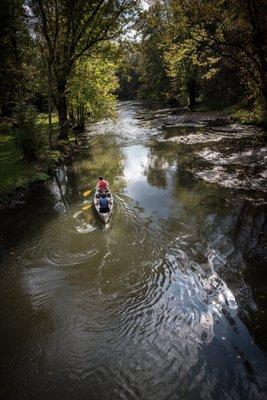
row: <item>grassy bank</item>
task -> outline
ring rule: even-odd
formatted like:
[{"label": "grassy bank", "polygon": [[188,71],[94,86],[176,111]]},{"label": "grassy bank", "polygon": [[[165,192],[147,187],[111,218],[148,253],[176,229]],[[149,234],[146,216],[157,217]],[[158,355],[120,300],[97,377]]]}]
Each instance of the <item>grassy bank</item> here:
[{"label": "grassy bank", "polygon": [[36,182],[48,179],[48,175],[35,165],[28,163],[24,161],[18,148],[15,142],[14,136],[11,131],[8,133],[0,133],[0,203],[5,201],[10,195],[13,192],[17,189],[27,188]]},{"label": "grassy bank", "polygon": [[[48,180],[52,174],[54,168],[69,152],[73,151],[73,143],[75,139],[72,135],[69,143],[60,143],[54,150],[49,149],[48,132],[48,119],[46,114],[39,114],[37,120],[38,135],[42,138],[42,145],[38,152],[38,161],[34,163],[29,163],[25,161],[20,150],[16,144],[15,133],[10,123],[4,123],[0,124],[0,205],[10,203],[22,191],[29,188],[38,182],[43,182]],[[57,116],[53,115],[52,121],[53,127],[53,140],[55,140],[58,133],[58,123]]]}]

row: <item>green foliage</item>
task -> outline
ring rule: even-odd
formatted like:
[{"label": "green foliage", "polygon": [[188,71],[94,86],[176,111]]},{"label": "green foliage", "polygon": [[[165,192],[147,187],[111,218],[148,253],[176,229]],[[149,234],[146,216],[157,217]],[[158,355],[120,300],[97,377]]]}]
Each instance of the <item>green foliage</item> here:
[{"label": "green foliage", "polygon": [[252,124],[262,126],[267,126],[267,121],[265,120],[264,111],[262,104],[254,104],[253,108],[249,109],[243,107],[239,105],[234,106],[229,108],[224,111],[229,114],[230,114],[233,119],[243,124],[248,124],[248,125]]},{"label": "green foliage", "polygon": [[139,79],[138,67],[139,57],[139,51],[138,44],[124,40],[121,44],[118,49],[119,59],[119,64],[116,73],[118,81],[118,87],[116,91],[118,98],[123,100],[136,99],[138,96],[138,92],[140,84]]},{"label": "green foliage", "polygon": [[138,64],[137,69],[139,77],[139,81],[140,85],[138,94],[140,98],[158,99],[164,99],[169,97],[170,91],[170,80],[168,79],[164,57],[164,51],[157,38],[158,37],[149,37],[140,44],[140,50]]},{"label": "green foliage", "polygon": [[141,98],[166,99],[177,99],[179,103],[194,106],[196,102],[201,103],[213,108],[222,108],[229,107],[234,104],[243,104],[255,114],[255,120],[259,118],[258,108],[257,104],[261,104],[261,109],[265,108],[265,115],[267,102],[266,27],[264,12],[264,0],[254,2],[229,0],[228,2],[211,0],[204,1],[178,0],[172,0],[165,2],[158,0],[152,0],[148,2],[149,8],[142,11],[137,25],[140,39],[133,48],[134,57],[129,57],[127,66],[123,71],[123,87],[128,89],[132,76],[137,76],[136,82],[138,86],[135,90]]},{"label": "green foliage", "polygon": [[165,59],[167,67],[167,71],[168,75],[171,79],[172,87],[178,98],[180,103],[184,105],[190,104],[189,96],[191,87],[195,86],[195,92],[191,94],[194,98],[190,100],[195,103],[197,81],[199,80],[198,61],[196,54],[196,45],[189,40],[187,40],[182,43],[178,45],[176,44],[170,44],[167,49],[165,53]]},{"label": "green foliage", "polygon": [[14,114],[16,121],[17,127],[15,132],[17,145],[19,146],[23,154],[27,161],[37,161],[37,154],[41,147],[43,142],[42,138],[37,129],[36,120],[37,114],[35,108],[24,103],[23,103],[16,106],[14,110]]},{"label": "green foliage", "polygon": [[[52,92],[52,97],[58,110],[60,129],[59,139],[68,139],[68,127],[67,118],[68,114],[67,91],[70,86],[69,80],[72,78],[72,73],[75,69],[78,74],[76,64],[83,57],[92,55],[92,53],[98,45],[113,39],[122,33],[124,26],[128,24],[133,17],[137,1],[133,0],[108,0],[104,1],[94,0],[77,0],[72,2],[67,0],[60,0],[56,2],[52,0],[43,1],[37,0],[27,2],[31,12],[35,35],[39,42],[45,64],[49,86],[49,92]],[[85,113],[82,108],[78,113],[84,115]]]},{"label": "green foliage", "polygon": [[44,97],[44,79],[41,79],[42,72],[40,56],[39,50],[30,31],[31,27],[28,24],[28,18],[25,6],[25,1],[21,0],[2,0],[0,7],[0,15],[1,23],[0,34],[1,38],[0,55],[0,115],[10,117],[17,102],[28,101],[34,101],[41,93]]},{"label": "green foliage", "polygon": [[171,98],[172,96],[170,81],[169,77],[167,75],[167,69],[165,57],[165,41],[164,39],[165,23],[166,16],[162,5],[160,1],[154,1],[151,5],[148,11],[144,11],[140,16],[138,24],[140,30],[142,34],[142,39],[137,48],[138,57],[137,68],[139,87],[138,94],[140,98],[157,99],[162,99]]},{"label": "green foliage", "polygon": [[33,182],[37,180],[37,177],[41,178],[40,177],[39,173],[32,164],[27,163],[22,157],[21,153],[16,145],[14,138],[12,134],[7,134],[1,133],[0,136],[0,197],[4,197],[11,191],[17,188],[26,188],[30,182]]},{"label": "green foliage", "polygon": [[[43,128],[48,129],[48,115],[43,113],[41,113],[37,115],[36,122],[39,127]],[[51,118],[51,122],[54,128],[58,127],[58,117],[56,113],[52,113]]]},{"label": "green foliage", "polygon": [[30,179],[28,184],[31,185],[35,184],[35,183],[47,181],[50,178],[49,175],[43,172],[36,172],[31,179]]},{"label": "green foliage", "polygon": [[5,135],[10,134],[11,136],[12,132],[12,123],[10,119],[6,118],[2,118],[0,121],[0,135],[3,134]]},{"label": "green foliage", "polygon": [[70,114],[76,125],[83,126],[86,121],[95,121],[104,117],[114,117],[115,113],[115,97],[114,93],[117,87],[116,69],[117,64],[113,57],[108,57],[108,51],[103,56],[103,52],[97,52],[89,58],[84,58],[78,61],[75,66],[74,73],[69,82],[69,90],[68,101]]},{"label": "green foliage", "polygon": [[[179,62],[185,46],[191,49],[190,57],[196,67],[201,90],[201,97],[205,100],[214,97],[214,102],[229,105],[244,99],[251,100],[254,95],[254,102],[260,98],[262,102],[266,102],[267,92],[266,57],[264,56],[266,45],[266,26],[264,18],[264,2],[260,0],[256,2],[251,2],[230,0],[226,5],[225,1],[209,1],[171,0],[168,5],[169,13],[169,21],[167,35],[170,45],[171,52],[169,57],[170,71],[173,75],[173,64],[176,57],[171,47],[175,44]],[[181,71],[186,69],[178,65],[177,72],[178,81]],[[222,97],[219,101],[218,91]],[[184,53],[187,62],[188,54]],[[208,93],[204,92],[207,88]]]}]

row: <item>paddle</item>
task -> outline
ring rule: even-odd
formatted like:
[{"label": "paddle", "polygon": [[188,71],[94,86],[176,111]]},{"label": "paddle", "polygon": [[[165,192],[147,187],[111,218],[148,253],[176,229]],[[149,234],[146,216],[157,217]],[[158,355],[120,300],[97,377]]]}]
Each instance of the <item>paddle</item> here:
[{"label": "paddle", "polygon": [[89,190],[83,193],[84,198],[85,197],[87,197],[92,191],[93,190]]},{"label": "paddle", "polygon": [[[92,205],[93,204],[89,204],[87,205],[86,205],[83,207],[82,208],[83,211],[85,211],[89,209]],[[87,190],[89,191],[85,191],[83,194],[84,197],[90,196],[88,195],[93,191],[91,190]]]},{"label": "paddle", "polygon": [[88,204],[90,205],[87,205],[83,207],[82,208],[83,211],[88,210],[92,205],[93,204]]}]

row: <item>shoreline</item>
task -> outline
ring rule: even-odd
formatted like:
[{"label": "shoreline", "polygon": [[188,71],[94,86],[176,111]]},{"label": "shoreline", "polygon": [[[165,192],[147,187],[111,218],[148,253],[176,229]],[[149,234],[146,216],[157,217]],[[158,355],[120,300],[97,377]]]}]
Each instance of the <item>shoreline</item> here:
[{"label": "shoreline", "polygon": [[62,142],[53,150],[57,150],[58,154],[53,160],[53,165],[49,165],[44,162],[40,161],[34,164],[30,165],[31,169],[35,171],[35,175],[33,180],[29,177],[21,186],[19,185],[9,191],[5,193],[0,193],[0,211],[11,209],[18,207],[25,204],[24,198],[28,192],[37,188],[45,186],[47,182],[51,181],[53,179],[55,172],[57,168],[65,163],[69,163],[73,161],[80,149],[82,142],[81,138],[76,137],[74,140],[70,140],[68,143]]}]

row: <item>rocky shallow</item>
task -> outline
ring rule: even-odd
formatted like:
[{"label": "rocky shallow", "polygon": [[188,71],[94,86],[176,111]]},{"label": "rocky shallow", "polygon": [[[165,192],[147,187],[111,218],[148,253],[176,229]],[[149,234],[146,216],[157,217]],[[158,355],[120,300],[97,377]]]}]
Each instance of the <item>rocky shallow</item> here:
[{"label": "rocky shallow", "polygon": [[193,112],[185,109],[177,110],[168,108],[168,109],[157,110],[154,115],[150,113],[147,117],[152,127],[158,129],[160,133],[160,140],[177,143],[190,146],[192,149],[192,154],[196,157],[197,161],[191,169],[195,176],[211,183],[229,188],[260,192],[265,193],[267,190],[267,149],[265,141],[266,137],[263,129],[253,126],[244,126],[233,121],[227,116],[219,112]]}]

